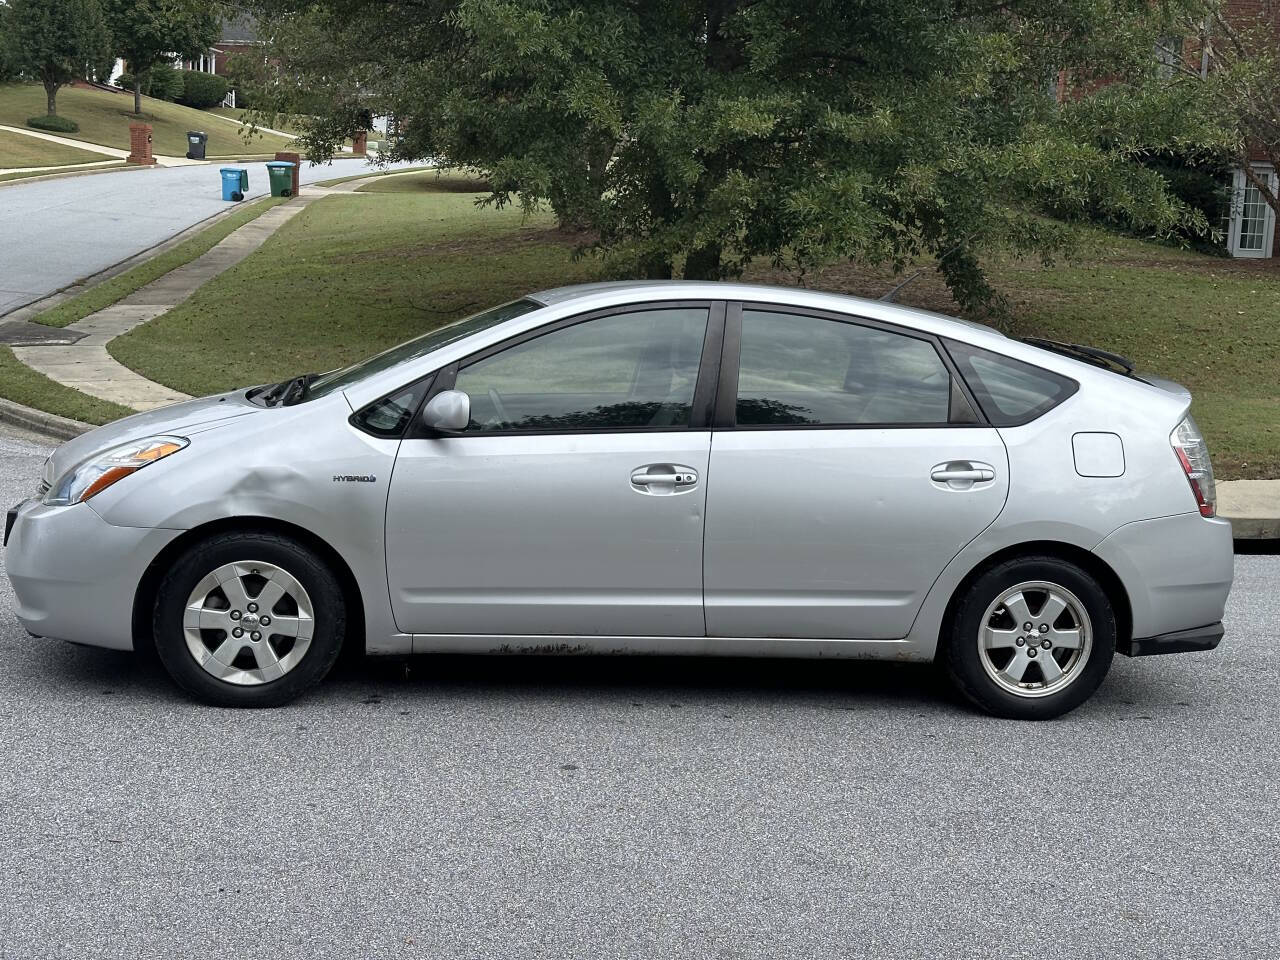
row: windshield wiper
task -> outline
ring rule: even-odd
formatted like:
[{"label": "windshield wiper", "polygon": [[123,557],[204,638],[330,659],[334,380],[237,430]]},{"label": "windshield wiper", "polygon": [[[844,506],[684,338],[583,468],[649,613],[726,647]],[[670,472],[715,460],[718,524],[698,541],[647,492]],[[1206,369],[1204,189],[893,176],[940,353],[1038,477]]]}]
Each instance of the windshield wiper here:
[{"label": "windshield wiper", "polygon": [[1076,358],[1100,367],[1109,368],[1113,366],[1120,368],[1126,376],[1131,376],[1137,367],[1133,361],[1121,355],[1089,346],[1034,337],[1024,337],[1022,342],[1051,351]]},{"label": "windshield wiper", "polygon": [[269,406],[280,405],[287,406],[304,400],[311,383],[320,375],[316,373],[308,373],[282,381],[269,388],[266,392],[260,395],[264,405]]}]

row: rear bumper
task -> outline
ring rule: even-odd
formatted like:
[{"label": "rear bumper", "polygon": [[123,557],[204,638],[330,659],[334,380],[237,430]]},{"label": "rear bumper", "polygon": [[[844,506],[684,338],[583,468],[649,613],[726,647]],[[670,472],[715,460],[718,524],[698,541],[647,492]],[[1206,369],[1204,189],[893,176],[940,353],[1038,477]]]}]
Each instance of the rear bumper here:
[{"label": "rear bumper", "polygon": [[1139,644],[1168,635],[1201,629],[1203,625],[1221,622],[1235,572],[1231,528],[1227,520],[1202,518],[1197,512],[1123,524],[1093,550],[1119,576],[1128,598],[1132,617],[1131,635]]},{"label": "rear bumper", "polygon": [[1117,652],[1130,657],[1211,650],[1217,647],[1224,634],[1224,628],[1221,622],[1186,630],[1176,631],[1146,638],[1132,638],[1123,640],[1117,644]]}]

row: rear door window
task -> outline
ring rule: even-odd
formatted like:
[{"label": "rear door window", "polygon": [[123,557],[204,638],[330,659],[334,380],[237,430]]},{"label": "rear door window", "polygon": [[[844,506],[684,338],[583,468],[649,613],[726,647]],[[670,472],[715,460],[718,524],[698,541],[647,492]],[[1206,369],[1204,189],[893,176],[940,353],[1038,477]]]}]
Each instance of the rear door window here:
[{"label": "rear door window", "polygon": [[738,426],[829,425],[911,425],[948,423],[951,394],[951,374],[931,342],[876,327],[806,315],[747,309],[743,311],[736,417]]},{"label": "rear door window", "polygon": [[1074,394],[1078,388],[1076,381],[1048,370],[990,351],[949,339],[944,344],[990,423],[998,427],[1018,426],[1038,418]]}]

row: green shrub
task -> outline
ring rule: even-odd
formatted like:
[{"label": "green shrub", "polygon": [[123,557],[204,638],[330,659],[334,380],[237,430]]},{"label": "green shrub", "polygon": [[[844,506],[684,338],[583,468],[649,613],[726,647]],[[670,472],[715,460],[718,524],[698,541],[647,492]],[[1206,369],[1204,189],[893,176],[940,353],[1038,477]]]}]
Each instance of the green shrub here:
[{"label": "green shrub", "polygon": [[149,80],[150,96],[156,98],[174,102],[179,101],[182,97],[184,92],[186,71],[180,70],[168,64],[161,63],[151,68]]},{"label": "green shrub", "polygon": [[199,109],[205,109],[220,105],[226,96],[229,88],[229,81],[222,76],[196,71],[184,71],[184,91],[178,102]]},{"label": "green shrub", "polygon": [[73,133],[79,130],[78,124],[72,120],[59,116],[46,116],[29,117],[26,122],[27,126],[37,129],[60,133]]},{"label": "green shrub", "polygon": [[[127,72],[122,72],[114,81],[115,85],[126,90],[132,91],[134,87],[134,74]],[[149,81],[144,76],[142,84],[141,93],[148,96],[149,88]]]}]

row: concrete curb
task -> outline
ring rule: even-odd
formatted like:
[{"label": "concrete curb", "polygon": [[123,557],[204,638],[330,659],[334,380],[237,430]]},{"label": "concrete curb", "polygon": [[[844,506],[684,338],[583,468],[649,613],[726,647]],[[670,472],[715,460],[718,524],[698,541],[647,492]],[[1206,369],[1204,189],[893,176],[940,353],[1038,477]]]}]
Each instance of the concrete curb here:
[{"label": "concrete curb", "polygon": [[28,429],[55,439],[68,440],[94,429],[93,425],[63,417],[0,398],[0,421]]}]

